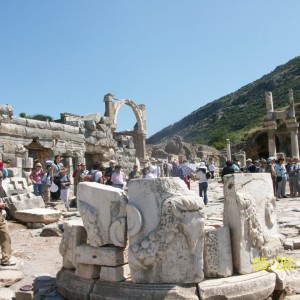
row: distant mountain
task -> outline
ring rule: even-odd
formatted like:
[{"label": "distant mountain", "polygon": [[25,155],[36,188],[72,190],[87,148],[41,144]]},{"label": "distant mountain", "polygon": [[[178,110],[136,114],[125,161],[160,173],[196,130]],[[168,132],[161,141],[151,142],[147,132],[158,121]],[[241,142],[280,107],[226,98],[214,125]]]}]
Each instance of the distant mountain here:
[{"label": "distant mountain", "polygon": [[146,140],[147,144],[156,144],[171,138],[175,135],[179,135],[183,137],[184,141],[208,145],[221,149],[225,147],[226,141],[227,137],[233,142],[237,142],[250,136],[256,129],[261,128],[263,119],[266,113],[265,98],[265,92],[271,91],[273,95],[274,106],[274,110],[288,105],[288,89],[293,88],[295,103],[300,103],[300,55],[287,63],[278,67],[270,73],[230,94],[216,100],[198,109],[174,124],[167,127],[158,132]]}]

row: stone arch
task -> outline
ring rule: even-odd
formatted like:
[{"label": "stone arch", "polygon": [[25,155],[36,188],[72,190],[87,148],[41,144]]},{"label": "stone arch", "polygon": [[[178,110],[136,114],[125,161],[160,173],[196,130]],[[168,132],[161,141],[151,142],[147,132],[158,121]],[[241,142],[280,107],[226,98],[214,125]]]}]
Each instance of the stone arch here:
[{"label": "stone arch", "polygon": [[128,105],[133,111],[137,121],[138,125],[138,131],[139,133],[143,133],[145,129],[142,115],[140,108],[132,101],[128,99],[124,99],[115,103],[114,123],[115,124],[117,124],[117,116],[120,108],[124,105]]}]

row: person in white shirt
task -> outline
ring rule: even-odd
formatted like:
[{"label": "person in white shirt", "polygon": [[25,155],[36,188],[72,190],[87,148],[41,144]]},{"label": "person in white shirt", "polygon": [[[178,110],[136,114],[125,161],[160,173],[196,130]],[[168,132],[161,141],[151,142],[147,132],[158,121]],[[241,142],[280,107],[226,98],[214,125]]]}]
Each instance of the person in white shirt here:
[{"label": "person in white shirt", "polygon": [[124,172],[121,171],[121,167],[120,165],[116,165],[115,167],[115,171],[116,172],[112,173],[111,178],[112,186],[118,188],[123,189],[126,181],[126,177],[124,173]]},{"label": "person in white shirt", "polygon": [[151,164],[149,169],[151,174],[153,175],[153,178],[159,178],[161,173],[160,167],[156,165],[156,161],[155,158],[151,158],[150,161]]},{"label": "person in white shirt", "polygon": [[213,162],[210,162],[209,166],[208,164],[208,169],[211,174],[211,179],[214,179],[215,166],[214,166]]}]

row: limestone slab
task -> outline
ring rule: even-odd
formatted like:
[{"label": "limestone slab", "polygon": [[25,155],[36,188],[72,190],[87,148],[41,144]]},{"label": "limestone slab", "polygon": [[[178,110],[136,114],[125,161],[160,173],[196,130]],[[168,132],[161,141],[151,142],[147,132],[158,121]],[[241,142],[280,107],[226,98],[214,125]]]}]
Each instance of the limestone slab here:
[{"label": "limestone slab", "polygon": [[128,264],[125,264],[125,265],[114,267],[107,267],[105,266],[101,267],[100,275],[100,279],[103,280],[115,282],[123,281],[129,278],[130,278],[130,269]]},{"label": "limestone slab", "polygon": [[53,223],[57,221],[61,218],[61,212],[53,209],[45,208],[36,208],[32,209],[29,209],[17,211],[15,211],[15,219],[25,223],[34,222],[48,224]]},{"label": "limestone slab", "polygon": [[84,227],[81,219],[79,220],[70,220],[63,223],[64,232],[59,247],[59,251],[63,258],[63,267],[67,269],[75,269],[76,265],[76,249],[79,245],[87,243],[87,233]]},{"label": "limestone slab", "polygon": [[0,284],[1,282],[3,286],[10,286],[15,283],[21,280],[24,276],[22,272],[21,271],[6,269],[2,269],[0,272]]},{"label": "limestone slab", "polygon": [[203,278],[203,251],[205,214],[203,208],[204,205],[199,196],[188,189],[183,181],[178,178],[158,178],[156,179],[136,179],[129,182],[128,192],[129,196],[129,203],[127,206],[127,214],[129,245],[128,255],[132,281],[138,283],[189,283],[200,282]]},{"label": "limestone slab", "polygon": [[276,205],[275,198],[273,194],[273,187],[270,175],[266,173],[243,173],[241,174],[233,174],[224,176],[224,225],[230,227],[232,245],[232,249],[234,270],[240,274],[246,274],[254,272],[252,262],[255,257],[266,258],[270,261],[279,254],[282,248],[281,242],[278,236],[278,227],[276,219]]},{"label": "limestone slab", "polygon": [[88,279],[98,279],[100,276],[100,272],[101,266],[77,263],[76,266],[75,275]]},{"label": "limestone slab", "polygon": [[93,247],[88,244],[84,244],[76,247],[76,260],[78,263],[89,264],[104,266],[118,266],[123,264],[128,263],[128,248],[123,248],[112,246]]},{"label": "limestone slab", "polygon": [[17,211],[30,209],[37,208],[45,208],[45,204],[42,197],[41,196],[37,196],[32,193],[23,193],[21,194],[20,194],[8,197],[7,202],[8,207],[12,216],[15,217],[15,212]]},{"label": "limestone slab", "polygon": [[[126,211],[127,197],[123,191],[109,186],[91,182],[83,182],[78,185],[77,194],[78,206],[84,225],[87,231],[89,242],[91,246],[96,247],[102,246],[108,244],[118,244],[116,245],[126,247],[126,239],[124,229],[124,222],[120,221],[126,217]],[[123,245],[119,244],[123,241]]]},{"label": "limestone slab", "polygon": [[93,288],[94,284],[95,281],[93,280],[86,279],[75,275],[74,271],[62,269],[57,275],[57,288],[60,294],[67,299],[78,300],[90,300],[90,294]]},{"label": "limestone slab", "polygon": [[198,289],[201,300],[212,300],[216,299],[237,300],[241,299],[246,300],[263,300],[268,298],[274,290],[275,286],[276,276],[275,274],[264,271],[260,271],[255,273],[244,275],[239,275],[226,278],[210,279],[205,280],[198,284]]},{"label": "limestone slab", "polygon": [[232,253],[231,248],[230,231],[228,226],[217,228],[209,227],[205,226],[204,254],[204,273],[205,277],[227,277],[233,275]]},{"label": "limestone slab", "polygon": [[96,280],[94,288],[90,295],[90,300],[102,300],[106,299],[115,300],[142,300],[160,300],[158,299],[172,300],[181,299],[198,300],[199,298],[197,293],[196,284],[191,285],[157,284],[135,284],[129,281],[118,282],[112,283],[106,281]]},{"label": "limestone slab", "polygon": [[9,197],[15,195],[26,193],[29,191],[29,187],[28,186],[25,178],[21,177],[9,177],[2,181],[2,185],[5,196],[5,197]]}]

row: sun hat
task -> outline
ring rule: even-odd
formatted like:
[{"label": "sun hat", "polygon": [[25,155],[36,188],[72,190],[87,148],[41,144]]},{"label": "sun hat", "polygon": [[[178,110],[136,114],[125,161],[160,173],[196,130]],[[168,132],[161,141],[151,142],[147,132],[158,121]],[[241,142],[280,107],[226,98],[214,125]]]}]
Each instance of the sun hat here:
[{"label": "sun hat", "polygon": [[268,158],[267,161],[269,163],[273,161],[274,159],[275,161],[275,157],[272,157],[272,156]]},{"label": "sun hat", "polygon": [[245,161],[248,162],[252,162],[252,159],[249,158]]},{"label": "sun hat", "polygon": [[206,164],[205,166],[205,162],[200,162],[199,167],[197,168],[202,169],[207,169]]},{"label": "sun hat", "polygon": [[156,162],[156,159],[153,157],[151,157],[150,160],[150,162]]}]

